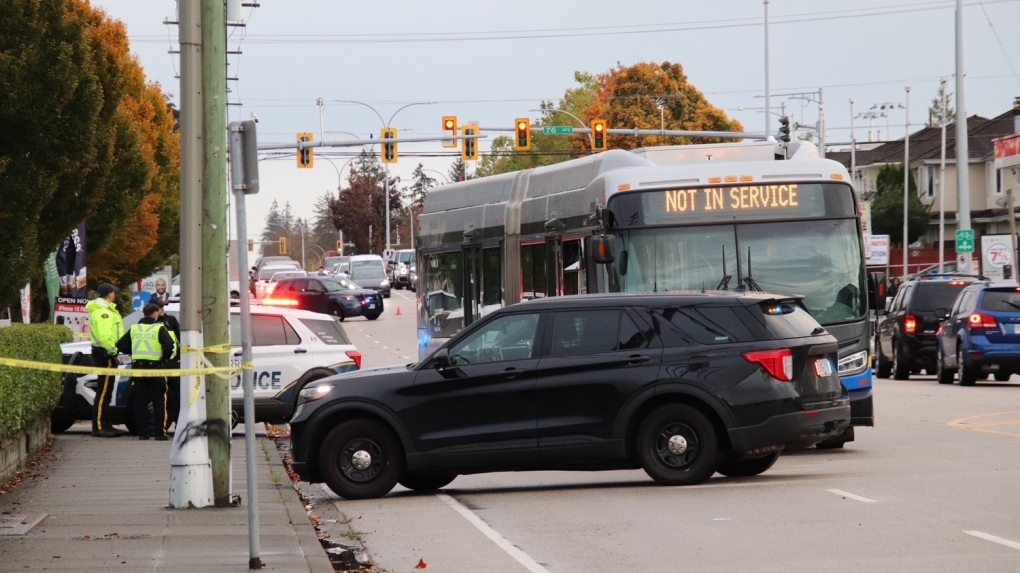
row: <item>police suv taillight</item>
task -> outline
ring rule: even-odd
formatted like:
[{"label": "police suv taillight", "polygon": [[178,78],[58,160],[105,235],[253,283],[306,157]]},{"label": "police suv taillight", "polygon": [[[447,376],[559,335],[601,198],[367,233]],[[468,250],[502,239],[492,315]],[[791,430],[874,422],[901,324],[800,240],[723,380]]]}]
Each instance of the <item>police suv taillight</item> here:
[{"label": "police suv taillight", "polygon": [[781,381],[791,381],[793,377],[793,355],[791,349],[776,349],[774,350],[754,351],[744,352],[743,356],[748,362],[760,365],[764,368],[769,375]]}]

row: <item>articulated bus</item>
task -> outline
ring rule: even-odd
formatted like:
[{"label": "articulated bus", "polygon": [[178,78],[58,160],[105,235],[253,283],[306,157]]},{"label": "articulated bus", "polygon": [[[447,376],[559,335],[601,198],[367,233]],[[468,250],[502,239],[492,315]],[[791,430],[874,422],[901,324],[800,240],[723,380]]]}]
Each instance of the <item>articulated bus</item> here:
[{"label": "articulated bus", "polygon": [[763,141],[608,151],[563,163],[440,186],[430,191],[417,222],[418,320],[420,358],[490,310],[531,298],[601,292],[657,292],[740,288],[801,295],[808,311],[840,341],[838,372],[851,398],[853,427],[825,445],[836,448],[853,439],[854,426],[873,426],[872,387],[869,348],[869,293],[856,198],[846,168],[834,161],[819,158],[816,147],[807,142],[782,143]]}]

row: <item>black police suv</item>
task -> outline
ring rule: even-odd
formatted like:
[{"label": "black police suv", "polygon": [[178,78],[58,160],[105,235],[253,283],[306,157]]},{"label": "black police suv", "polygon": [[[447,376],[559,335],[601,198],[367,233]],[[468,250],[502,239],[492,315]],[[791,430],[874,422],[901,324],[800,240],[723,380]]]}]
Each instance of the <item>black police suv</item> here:
[{"label": "black police suv", "polygon": [[843,432],[850,422],[850,400],[837,375],[837,341],[810,316],[796,298],[760,293],[717,292],[693,294],[604,294],[546,298],[501,308],[465,329],[420,363],[332,376],[302,390],[291,424],[293,468],[304,481],[324,483],[347,499],[382,497],[398,483],[413,490],[433,490],[449,484],[457,475],[501,471],[643,468],[654,481],[669,485],[698,484],[718,472],[727,476],[754,476],[771,468],[784,448],[810,446]]},{"label": "black police suv", "polygon": [[362,288],[351,280],[340,277],[335,278],[319,277],[302,277],[281,280],[276,285],[271,296],[260,301],[264,305],[288,306],[331,315],[342,321],[348,317],[364,316],[367,320],[376,320],[384,310],[383,298],[375,290]]},{"label": "black police suv", "polygon": [[930,275],[910,279],[901,285],[885,314],[879,318],[876,334],[877,376],[882,379],[892,377],[898,380],[905,380],[924,369],[929,376],[937,373],[937,343],[936,336],[939,326],[939,320],[935,314],[936,309],[950,309],[958,295],[966,286],[975,282],[984,282],[985,278],[974,275]]}]

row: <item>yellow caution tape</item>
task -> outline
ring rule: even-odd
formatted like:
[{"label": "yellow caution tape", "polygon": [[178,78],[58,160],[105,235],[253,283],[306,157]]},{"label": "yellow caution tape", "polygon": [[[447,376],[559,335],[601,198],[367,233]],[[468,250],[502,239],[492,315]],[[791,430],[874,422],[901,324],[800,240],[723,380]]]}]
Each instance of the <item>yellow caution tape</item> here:
[{"label": "yellow caution tape", "polygon": [[8,358],[0,358],[0,366],[16,367],[64,373],[129,376],[133,378],[140,377],[165,377],[196,376],[210,374],[228,378],[246,369],[252,369],[252,365],[248,363],[238,366],[215,367],[210,365],[202,368],[178,369],[130,369],[95,367],[91,366],[59,364],[32,361]]},{"label": "yellow caution tape", "polygon": [[181,352],[218,353],[229,353],[232,347],[228,344],[222,344],[199,349],[194,347],[186,346],[181,347]]}]

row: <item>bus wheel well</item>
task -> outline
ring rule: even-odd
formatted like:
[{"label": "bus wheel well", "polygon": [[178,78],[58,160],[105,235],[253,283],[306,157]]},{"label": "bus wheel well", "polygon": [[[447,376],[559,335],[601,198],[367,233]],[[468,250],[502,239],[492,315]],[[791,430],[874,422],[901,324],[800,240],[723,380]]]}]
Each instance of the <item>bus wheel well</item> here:
[{"label": "bus wheel well", "polygon": [[642,423],[651,412],[664,405],[671,404],[682,404],[694,407],[708,418],[716,432],[720,450],[725,454],[732,451],[732,446],[729,439],[729,435],[724,424],[719,416],[712,407],[702,400],[693,396],[682,394],[670,394],[652,398],[640,406],[634,413],[628,423],[626,433],[625,442],[627,449],[628,457],[636,460],[636,443],[637,435]]}]

